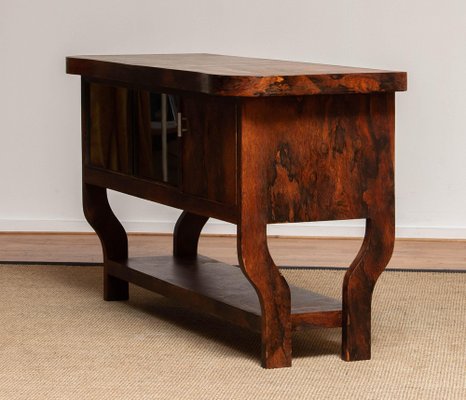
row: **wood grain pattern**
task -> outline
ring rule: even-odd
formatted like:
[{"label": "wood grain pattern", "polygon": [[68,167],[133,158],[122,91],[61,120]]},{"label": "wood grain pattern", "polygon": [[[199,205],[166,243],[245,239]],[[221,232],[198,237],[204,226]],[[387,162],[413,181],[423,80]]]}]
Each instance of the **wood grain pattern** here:
[{"label": "wood grain pattern", "polygon": [[83,176],[85,181],[96,186],[104,187],[141,198],[185,210],[196,214],[203,215],[233,223],[237,222],[237,207],[232,205],[222,203],[213,201],[200,197],[186,194],[173,186],[164,184],[156,181],[123,174],[112,171],[94,168],[85,166],[83,169]]},{"label": "wood grain pattern", "polygon": [[[348,361],[369,359],[371,351],[371,300],[375,284],[391,257],[394,241],[394,90],[405,90],[406,74],[327,66],[240,59],[220,56],[186,55],[181,56],[132,56],[68,59],[69,72],[80,72],[85,78],[83,84],[83,196],[86,217],[98,234],[104,251],[105,299],[115,300],[127,298],[127,281],[189,303],[201,310],[261,332],[262,344],[262,365],[267,368],[291,366],[291,330],[308,326],[342,326],[342,358]],[[299,304],[300,292],[288,285],[275,264],[268,249],[266,227],[268,223],[330,220],[366,218],[366,234],[360,250],[344,277],[342,309],[331,300],[307,293],[305,303]],[[148,88],[156,88],[179,93],[179,102],[187,120],[186,133],[182,138],[181,184],[177,187],[139,176],[135,170],[112,170],[112,163],[102,163],[98,169],[90,164],[86,146],[100,148],[88,138],[93,127],[88,118],[93,109],[106,116],[97,130],[110,137],[124,125],[109,116],[127,112],[125,121],[147,133],[147,100],[138,95]],[[173,244],[174,257],[145,260],[128,259],[126,233],[110,209],[106,196],[106,188],[185,209],[176,226]],[[197,255],[199,235],[208,217],[217,217],[237,224],[237,248],[241,271]],[[88,79],[100,79],[119,88],[103,90],[103,94],[93,101]],[[125,93],[125,86],[131,94],[128,108],[115,106],[115,93]],[[138,153],[145,150],[128,142],[120,149],[113,146],[110,152]],[[298,94],[319,94],[319,96],[295,96]],[[231,100],[219,96],[235,96]]]},{"label": "wood grain pattern", "polygon": [[[175,169],[180,175],[170,180],[170,188],[162,180],[161,153],[154,153],[151,125],[149,92],[142,90],[134,90],[89,82],[84,78],[83,83],[88,89],[82,96],[87,98],[83,108],[83,127],[86,126],[86,137],[83,143],[84,149],[83,159],[85,180],[94,185],[137,194],[141,197],[176,206],[173,202],[178,203],[189,211],[204,215],[213,212],[212,217],[234,222],[237,216],[236,199],[236,103],[230,99],[214,98],[208,96],[184,95],[180,100],[185,127],[182,138],[178,138],[180,153],[177,157]],[[189,207],[188,202],[194,204],[193,208]]]},{"label": "wood grain pattern", "polygon": [[[240,269],[203,256],[190,259],[167,256],[160,257],[132,258],[122,262],[109,261],[109,270],[112,275],[124,280],[128,280],[148,289],[182,302],[183,304],[208,313],[240,326],[260,332],[261,328],[261,306],[258,298],[253,288],[244,276]],[[316,326],[337,327],[341,326],[341,303],[328,297],[291,285],[291,307],[292,329],[297,330],[307,326]]]},{"label": "wood grain pattern", "polygon": [[346,273],[343,284],[342,347],[341,354],[342,360],[349,361],[367,360],[371,358],[371,308],[372,296],[376,282],[388,263],[393,252],[395,227],[394,209],[389,206],[380,212],[374,211],[371,218],[366,220],[366,232],[363,244],[357,256]]},{"label": "wood grain pattern", "polygon": [[393,117],[393,94],[375,94],[369,95],[313,96],[297,98],[252,99],[243,101],[243,118],[255,123],[254,133],[267,155],[256,162],[256,167],[263,171],[261,178],[267,182],[267,218],[269,223],[337,220],[367,218],[369,210],[368,199],[374,195],[374,180],[383,179],[379,174],[381,155],[390,150],[390,122]]},{"label": "wood grain pattern", "polygon": [[343,319],[342,342],[342,358],[347,361],[371,359],[371,302],[373,290],[378,278],[387,266],[393,251],[395,239],[395,206],[394,183],[394,95],[382,101],[378,101],[371,104],[371,116],[370,133],[373,139],[377,163],[364,193],[364,200],[368,210],[368,215],[364,240],[361,249],[345,275],[343,286]]},{"label": "wood grain pattern", "polygon": [[269,368],[290,367],[292,362],[291,353],[291,332],[292,328],[290,288],[271,258],[267,245],[266,227],[267,221],[267,182],[264,175],[267,171],[264,164],[272,154],[257,131],[263,129],[267,129],[267,125],[263,126],[248,118],[247,104],[253,109],[255,103],[243,104],[239,118],[238,157],[239,211],[239,218],[237,228],[238,254],[239,263],[245,275],[255,289],[261,305],[262,321],[262,367]]},{"label": "wood grain pattern", "polygon": [[183,135],[182,168],[182,192],[222,203],[232,205],[236,205],[236,104],[232,100],[209,96],[202,96],[182,95],[181,100],[181,109],[183,116],[186,120],[186,131]]},{"label": "wood grain pattern", "polygon": [[202,216],[185,211],[182,212],[176,223],[173,236],[173,253],[174,257],[192,259],[197,257],[198,245],[200,234],[209,217]]},{"label": "wood grain pattern", "polygon": [[[85,165],[92,162],[92,153],[91,148],[95,146],[96,150],[103,150],[102,141],[92,143],[92,134],[97,133],[102,138],[110,136],[118,136],[122,139],[127,138],[127,92],[104,86],[94,86],[82,78],[81,83],[81,126],[82,130],[81,143],[83,175],[82,184],[82,199],[84,216],[98,236],[101,243],[104,264],[103,283],[103,300],[126,300],[129,296],[128,282],[117,278],[108,274],[108,260],[119,260],[128,258],[128,241],[126,233],[123,227],[112,211],[108,201],[106,188],[92,185],[85,181],[84,176]],[[99,117],[96,132],[91,119],[92,114],[97,108]],[[112,117],[117,111],[124,114],[115,125],[112,121]],[[116,164],[109,164],[105,162],[108,158],[98,159],[105,164],[101,166],[110,169]],[[115,161],[115,146],[110,150]],[[124,150],[129,148],[129,142],[125,142],[127,146],[121,146]],[[111,111],[105,110],[107,103]],[[129,162],[123,170],[129,169]],[[120,167],[126,165],[119,163]],[[105,118],[99,118],[105,114]],[[113,129],[117,129],[116,133]]]},{"label": "wood grain pattern", "polygon": [[348,361],[370,358],[370,313],[372,292],[377,279],[389,261],[394,244],[394,169],[393,165],[394,137],[394,94],[374,94],[368,95],[334,96],[312,98],[246,99],[242,101],[240,131],[240,216],[238,230],[238,251],[245,273],[251,280],[264,304],[263,315],[273,314],[273,323],[269,326],[264,318],[263,343],[273,343],[271,352],[279,355],[270,357],[270,363],[264,362],[267,367],[288,365],[285,351],[287,347],[288,299],[287,286],[270,257],[266,243],[265,226],[267,222],[289,222],[359,218],[368,218],[368,227],[362,248],[347,274],[343,284],[343,326],[342,357]]},{"label": "wood grain pattern", "polygon": [[[133,95],[135,99],[134,104],[134,108],[132,111],[133,117],[135,121],[134,140],[135,153],[136,154],[134,175],[147,178],[152,178],[158,175],[161,175],[161,171],[155,171],[156,167],[154,163],[152,148],[153,148],[153,140],[151,132],[150,98],[150,93],[146,91],[134,91]],[[159,170],[161,170],[161,166],[159,166]]]},{"label": "wood grain pattern", "polygon": [[132,173],[132,127],[131,114],[129,102],[129,91],[124,88],[92,83],[89,86],[89,127],[89,148],[90,164],[95,166],[125,173]]},{"label": "wood grain pattern", "polygon": [[104,300],[110,301],[115,300],[126,300],[129,298],[128,285],[127,281],[119,279],[108,273],[109,264],[110,260],[125,260],[128,256],[128,245],[126,232],[112,211],[107,198],[106,189],[84,183],[83,186],[83,208],[86,219],[97,234],[101,242],[103,252],[104,264],[104,281],[103,294]]},{"label": "wood grain pattern", "polygon": [[[81,232],[0,232],[0,261],[23,263],[29,262],[54,263],[102,263],[102,252],[99,240],[95,233]],[[317,267],[341,267],[350,265],[361,246],[361,239],[353,237],[301,237],[267,236],[269,251],[278,266]],[[386,268],[437,271],[447,271],[452,270],[460,272],[466,270],[466,240],[461,240],[396,238],[393,256]],[[169,234],[128,232],[129,249],[132,256],[139,257],[168,254],[172,253],[173,237]],[[202,234],[199,241],[199,253],[231,265],[237,264],[236,235],[224,235]]]},{"label": "wood grain pattern", "polygon": [[284,61],[205,54],[154,54],[148,55],[81,56],[67,57],[67,73],[78,74],[90,78],[130,84],[135,86],[157,91],[170,89],[215,95],[245,97],[356,93],[390,92],[406,90],[406,73],[340,66]]}]

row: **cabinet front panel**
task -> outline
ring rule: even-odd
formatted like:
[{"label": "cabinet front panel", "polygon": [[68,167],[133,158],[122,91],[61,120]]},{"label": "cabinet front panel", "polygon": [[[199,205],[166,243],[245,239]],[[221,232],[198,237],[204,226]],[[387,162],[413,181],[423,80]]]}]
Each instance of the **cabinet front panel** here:
[{"label": "cabinet front panel", "polygon": [[132,173],[132,129],[129,89],[92,83],[89,86],[89,125],[88,151],[89,163],[93,166],[128,174]]},{"label": "cabinet front panel", "polygon": [[170,186],[185,194],[227,205],[236,205],[236,151],[237,129],[236,104],[234,100],[211,96],[165,94],[90,82],[88,88],[88,98],[86,111],[85,163],[90,166],[116,172]]},{"label": "cabinet front panel", "polygon": [[236,204],[236,104],[230,99],[208,96],[185,96],[181,97],[181,108],[184,121],[182,164],[182,188],[183,192],[230,205]]}]

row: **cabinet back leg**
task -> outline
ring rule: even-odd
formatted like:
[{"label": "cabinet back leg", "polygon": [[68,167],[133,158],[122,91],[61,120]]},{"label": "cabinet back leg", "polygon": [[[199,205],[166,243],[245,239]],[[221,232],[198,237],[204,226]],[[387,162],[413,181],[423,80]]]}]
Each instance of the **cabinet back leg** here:
[{"label": "cabinet back leg", "polygon": [[183,211],[176,223],[174,231],[173,242],[173,253],[175,257],[186,258],[195,258],[197,255],[199,237],[204,226],[209,218],[207,217],[185,211]]}]

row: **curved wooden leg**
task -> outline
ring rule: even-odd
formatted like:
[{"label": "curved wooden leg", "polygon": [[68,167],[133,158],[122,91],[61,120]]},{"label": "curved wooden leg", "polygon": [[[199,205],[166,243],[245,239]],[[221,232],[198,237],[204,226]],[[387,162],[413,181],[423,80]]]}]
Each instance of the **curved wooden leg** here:
[{"label": "curved wooden leg", "polygon": [[109,301],[114,300],[127,300],[129,297],[128,286],[128,282],[119,279],[107,273],[107,264],[108,260],[123,260],[128,258],[128,247],[127,236],[125,230],[112,211],[109,205],[105,188],[87,184],[83,184],[83,208],[86,219],[95,231],[100,239],[103,251],[104,261],[104,299]]},{"label": "curved wooden leg", "polygon": [[265,107],[263,102],[248,99],[241,102],[240,119],[238,134],[238,166],[237,171],[238,199],[237,243],[239,263],[244,274],[254,287],[261,305],[262,366],[266,368],[291,367],[291,335],[292,329],[290,288],[271,258],[267,244],[266,225],[270,218],[269,212],[271,207],[269,174],[274,172],[276,153],[275,142],[271,139],[270,131],[274,125],[273,112],[269,106]]},{"label": "curved wooden leg", "polygon": [[200,234],[209,217],[199,215],[185,211],[183,211],[176,223],[174,231],[173,244],[173,253],[175,257],[186,258],[195,258],[197,255],[198,243]]},{"label": "curved wooden leg", "polygon": [[238,229],[238,250],[239,262],[244,274],[255,288],[261,305],[262,313],[262,325],[261,329],[262,345],[262,367],[267,368],[291,367],[291,303],[289,286],[272,260],[267,245],[266,226],[252,216],[247,221],[239,224]]},{"label": "curved wooden leg", "polygon": [[379,276],[384,270],[390,259],[393,250],[395,237],[395,224],[393,211],[386,211],[366,220],[366,233],[361,249],[344,277],[343,290],[342,340],[342,359],[348,361],[367,360],[371,358],[371,303],[373,290]]}]

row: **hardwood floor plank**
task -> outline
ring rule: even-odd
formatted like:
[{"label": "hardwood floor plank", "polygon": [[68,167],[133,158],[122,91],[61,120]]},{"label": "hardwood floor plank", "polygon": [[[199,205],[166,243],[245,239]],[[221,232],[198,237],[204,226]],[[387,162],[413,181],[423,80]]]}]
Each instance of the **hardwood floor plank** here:
[{"label": "hardwood floor plank", "polygon": [[[101,262],[102,258],[99,240],[95,234],[51,233],[14,233],[2,232],[0,236],[0,261],[71,262]],[[359,250],[361,239],[336,238],[309,238],[269,237],[268,241],[271,253],[277,264],[281,266],[348,266]],[[387,267],[391,268],[410,268],[466,270],[466,240],[424,240],[400,239],[396,241],[393,257]],[[172,235],[129,234],[129,252],[131,257],[172,254]],[[199,253],[232,264],[237,264],[236,247],[236,239],[232,236],[218,236],[202,235],[199,244]]]}]

